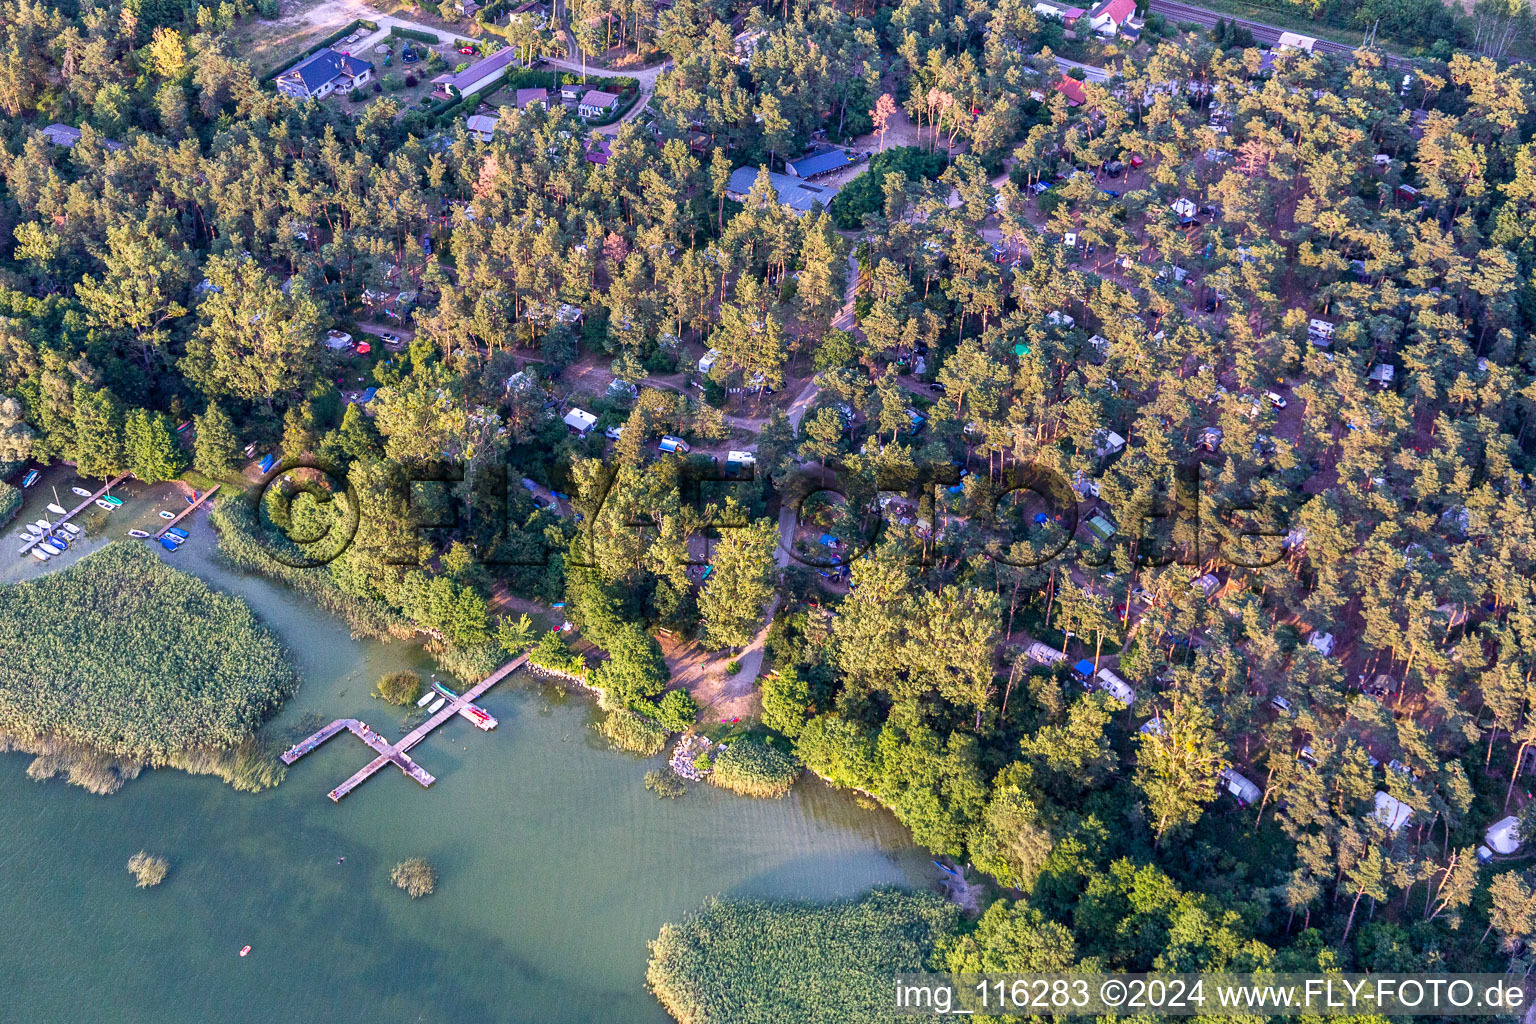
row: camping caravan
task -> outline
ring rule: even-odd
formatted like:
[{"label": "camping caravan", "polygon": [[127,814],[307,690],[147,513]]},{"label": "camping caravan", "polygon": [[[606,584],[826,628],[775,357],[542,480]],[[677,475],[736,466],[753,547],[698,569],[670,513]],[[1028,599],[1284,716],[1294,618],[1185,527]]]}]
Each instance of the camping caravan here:
[{"label": "camping caravan", "polygon": [[1030,644],[1025,650],[1025,656],[1038,665],[1052,666],[1066,659],[1065,653],[1038,641]]},{"label": "camping caravan", "polygon": [[1311,343],[1318,348],[1329,348],[1332,344],[1335,332],[1335,325],[1312,317],[1308,325],[1308,333]]},{"label": "camping caravan", "polygon": [[574,406],[564,417],[564,421],[568,427],[579,435],[584,437],[592,430],[597,421],[597,417],[591,413]]},{"label": "camping caravan", "polygon": [[1263,794],[1257,785],[1229,767],[1221,771],[1219,777],[1222,785],[1241,805],[1250,805],[1260,800]]},{"label": "camping caravan", "polygon": [[1322,633],[1314,632],[1309,640],[1309,644],[1324,657],[1331,657],[1335,648],[1335,636],[1331,633]]},{"label": "camping caravan", "polygon": [[1097,674],[1096,678],[1098,687],[1116,700],[1128,706],[1134,704],[1136,696],[1135,690],[1114,672],[1108,669],[1101,669]]},{"label": "camping caravan", "polygon": [[1494,823],[1485,833],[1485,844],[1492,852],[1502,856],[1508,856],[1517,852],[1522,844],[1519,828],[1519,819],[1514,816],[1508,816]]},{"label": "camping caravan", "polygon": [[688,444],[680,438],[670,435],[666,435],[661,438],[659,445],[660,452],[668,453],[687,454],[690,450]]},{"label": "camping caravan", "polygon": [[1112,430],[1103,429],[1095,437],[1094,455],[1099,458],[1105,458],[1123,451],[1126,443],[1125,438]]},{"label": "camping caravan", "polygon": [[715,348],[711,348],[699,360],[697,364],[698,373],[705,374],[710,372],[717,362],[720,356],[720,351]]}]

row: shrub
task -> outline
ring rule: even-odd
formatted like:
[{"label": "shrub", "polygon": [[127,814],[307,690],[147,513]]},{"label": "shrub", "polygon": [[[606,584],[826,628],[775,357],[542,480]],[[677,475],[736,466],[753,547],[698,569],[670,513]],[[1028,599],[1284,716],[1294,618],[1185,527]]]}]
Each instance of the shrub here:
[{"label": "shrub", "polygon": [[613,747],[645,757],[655,756],[665,748],[668,733],[660,725],[631,711],[624,709],[617,709],[608,713],[598,726],[599,731]]},{"label": "shrub", "polygon": [[393,26],[390,32],[391,37],[400,37],[419,41],[435,45],[441,42],[440,37],[432,33],[426,31]]},{"label": "shrub", "polygon": [[379,682],[374,695],[391,704],[403,706],[409,705],[419,697],[422,689],[421,679],[417,673],[408,670],[386,674]]},{"label": "shrub", "polygon": [[921,970],[938,946],[959,924],[959,910],[933,893],[877,889],[857,900],[824,905],[712,899],[682,924],[666,924],[652,944],[646,979],[664,1008],[680,1021],[732,1020],[771,1024],[817,1020],[870,1021],[890,1019],[890,978],[902,972]]},{"label": "shrub", "polygon": [[663,694],[657,705],[653,717],[663,726],[670,731],[679,732],[686,730],[694,723],[698,713],[698,705],[693,696],[683,689],[673,689]]},{"label": "shrub", "polygon": [[802,770],[798,761],[791,755],[778,750],[755,738],[745,737],[730,742],[714,755],[714,769],[709,778],[712,783],[742,795],[766,798],[780,798],[789,792]]},{"label": "shrub", "polygon": [[0,481],[0,527],[7,525],[19,511],[23,502],[22,490]]},{"label": "shrub", "polygon": [[412,900],[434,893],[438,874],[429,863],[422,859],[413,857],[398,863],[391,872],[391,879],[394,885],[408,893]]},{"label": "shrub", "polygon": [[738,674],[741,670],[742,665],[739,659],[730,659],[725,666],[725,674],[732,677]]},{"label": "shrub", "polygon": [[128,869],[135,877],[137,887],[143,888],[155,886],[163,882],[169,871],[169,862],[163,857],[149,854],[141,850],[128,860]]},{"label": "shrub", "polygon": [[0,589],[0,732],[28,751],[51,753],[69,748],[94,750],[108,757],[157,764],[173,763],[193,751],[225,751],[248,741],[294,690],[297,681],[280,644],[239,598],[211,591],[201,580],[172,568],[137,542],[114,542],[60,572]]},{"label": "shrub", "polygon": [[417,85],[417,79],[414,74],[409,74],[409,73],[404,76],[404,83],[405,87],[410,88]]},{"label": "shrub", "polygon": [[643,778],[646,789],[656,794],[659,798],[674,799],[686,794],[686,785],[670,766],[666,766],[661,769],[648,770]]}]

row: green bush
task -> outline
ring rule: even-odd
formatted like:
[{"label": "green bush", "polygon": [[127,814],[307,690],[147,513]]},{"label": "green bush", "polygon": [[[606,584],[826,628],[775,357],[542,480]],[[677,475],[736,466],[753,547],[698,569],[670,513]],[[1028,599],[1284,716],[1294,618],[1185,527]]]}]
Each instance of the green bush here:
[{"label": "green bush", "polygon": [[674,799],[686,794],[686,784],[669,765],[659,769],[648,770],[643,778],[646,789],[656,794],[659,798]]},{"label": "green bush", "polygon": [[0,529],[9,524],[19,511],[23,502],[22,490],[0,481]]},{"label": "green bush", "polygon": [[698,713],[698,705],[693,696],[683,689],[673,689],[664,693],[658,702],[653,717],[669,731],[681,732],[693,725]]},{"label": "green bush", "polygon": [[391,704],[402,706],[410,705],[420,696],[422,689],[421,677],[413,671],[406,670],[386,674],[379,682],[374,695]]},{"label": "green bush", "polygon": [[645,757],[655,756],[665,748],[668,733],[660,725],[634,712],[623,709],[617,709],[608,713],[598,726],[598,730],[614,747]]},{"label": "green bush", "polygon": [[155,886],[163,882],[168,873],[169,863],[166,858],[150,854],[141,850],[128,860],[128,870],[135,876],[137,887],[144,888]]},{"label": "green bush", "polygon": [[766,798],[781,798],[789,792],[802,770],[800,763],[791,755],[778,750],[753,737],[742,737],[729,742],[714,756],[714,768],[708,779],[714,784],[742,795]]},{"label": "green bush", "polygon": [[404,28],[399,26],[392,26],[389,35],[436,45],[441,43],[441,38],[435,34],[421,30]]},{"label": "green bush", "polygon": [[190,750],[225,750],[249,740],[298,685],[281,645],[241,599],[212,591],[201,580],[174,569],[137,542],[116,542],[84,558],[64,571],[0,589],[0,649],[7,653],[0,666],[0,733],[27,749],[73,746],[150,764],[170,764]]},{"label": "green bush", "polygon": [[925,151],[915,145],[885,150],[872,157],[868,170],[851,181],[833,198],[829,210],[838,228],[845,230],[856,230],[862,225],[864,215],[881,211],[884,205],[883,181],[886,174],[895,171],[903,172],[909,181],[936,178],[946,169],[947,161],[943,154]]},{"label": "green bush", "polygon": [[391,880],[399,888],[407,892],[413,900],[434,893],[437,879],[436,870],[422,858],[409,858],[395,865],[391,874]]},{"label": "green bush", "polygon": [[799,1024],[806,1021],[835,1021],[852,1024],[891,1020],[890,981],[897,973],[923,970],[939,944],[958,927],[959,910],[933,893],[876,889],[858,900],[824,904],[712,899],[682,924],[665,924],[651,946],[646,980],[664,1008],[680,1021],[730,1020],[739,1024]]}]

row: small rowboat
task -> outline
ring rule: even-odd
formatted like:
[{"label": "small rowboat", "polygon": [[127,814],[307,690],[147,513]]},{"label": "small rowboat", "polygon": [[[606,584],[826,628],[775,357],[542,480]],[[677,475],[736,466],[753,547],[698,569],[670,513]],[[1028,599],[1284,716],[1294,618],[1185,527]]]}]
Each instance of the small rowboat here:
[{"label": "small rowboat", "polygon": [[31,551],[32,556],[40,561],[45,561],[49,559],[50,555],[39,547],[33,547]]},{"label": "small rowboat", "polygon": [[83,532],[81,528],[72,523],[62,523],[61,526],[66,533],[73,537],[79,537]]},{"label": "small rowboat", "polygon": [[92,496],[92,492],[82,487],[75,486],[71,488],[73,493],[79,496],[88,498]]},{"label": "small rowboat", "polygon": [[140,539],[146,539],[150,536],[147,532],[135,529],[128,530],[128,534],[131,538]]},{"label": "small rowboat", "polygon": [[250,945],[246,945],[239,951],[239,956],[243,958],[247,956],[250,952],[252,947]]},{"label": "small rowboat", "polygon": [[124,503],[122,499],[112,495],[108,494],[101,499],[115,507],[120,506]]},{"label": "small rowboat", "polygon": [[46,540],[39,543],[34,550],[40,549],[50,555],[55,556],[62,554],[63,549],[56,546],[50,541]]},{"label": "small rowboat", "polygon": [[166,510],[162,510],[157,514],[162,518],[170,520],[175,518],[175,514]]},{"label": "small rowboat", "polygon": [[47,510],[58,515],[63,515],[67,514],[67,510],[55,503],[48,503],[46,506]]},{"label": "small rowboat", "polygon": [[28,472],[23,479],[22,484],[22,488],[29,488],[35,484],[41,475],[38,470],[35,469]]},{"label": "small rowboat", "polygon": [[96,499],[95,504],[99,507],[110,512],[117,507],[104,499]]}]

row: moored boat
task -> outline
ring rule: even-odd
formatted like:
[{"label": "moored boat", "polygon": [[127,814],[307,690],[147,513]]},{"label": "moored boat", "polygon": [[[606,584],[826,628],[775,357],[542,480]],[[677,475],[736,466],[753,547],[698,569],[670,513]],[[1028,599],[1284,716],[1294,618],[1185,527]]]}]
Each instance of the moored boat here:
[{"label": "moored boat", "polygon": [[435,702],[430,706],[428,710],[430,714],[434,714],[438,712],[446,702],[446,699],[439,696]]},{"label": "moored boat", "polygon": [[427,690],[416,703],[417,708],[423,707],[433,700],[436,695],[432,690]]},{"label": "moored boat", "polygon": [[39,542],[36,546],[35,550],[39,549],[51,556],[56,556],[63,553],[63,549],[56,546],[49,540],[45,540]]},{"label": "moored boat", "polygon": [[188,539],[189,535],[187,531],[178,527],[169,527],[165,532],[182,540]]},{"label": "moored boat", "polygon": [[41,519],[34,521],[33,525],[38,529],[38,533],[45,533],[51,531],[52,525],[47,519]]},{"label": "moored boat", "polygon": [[137,539],[147,539],[150,535],[145,531],[136,529],[132,529],[127,532],[129,537]]},{"label": "moored boat", "polygon": [[36,546],[31,549],[32,556],[40,561],[46,561],[50,557],[48,553],[43,550],[40,546]]},{"label": "moored boat", "polygon": [[84,533],[81,528],[72,523],[61,523],[61,528],[72,537],[78,537]]},{"label": "moored boat", "polygon": [[34,469],[28,472],[23,479],[22,484],[22,488],[29,488],[35,484],[41,475],[38,470]]},{"label": "moored boat", "polygon": [[95,504],[99,507],[109,512],[114,510],[117,507],[104,499],[96,499]]},{"label": "moored boat", "polygon": [[57,515],[67,515],[67,510],[55,503],[48,503],[46,506],[47,510]]},{"label": "moored boat", "polygon": [[122,499],[109,494],[103,496],[103,500],[115,507],[120,506],[124,503]]},{"label": "moored boat", "polygon": [[85,488],[78,486],[71,487],[72,492],[78,496],[87,498],[91,497],[93,492]]},{"label": "moored boat", "polygon": [[170,520],[175,518],[175,514],[166,510],[162,510],[157,514],[162,518]]},{"label": "moored boat", "polygon": [[173,552],[177,550],[180,543],[173,538],[167,537],[161,537],[159,541],[162,547],[169,551]]}]

